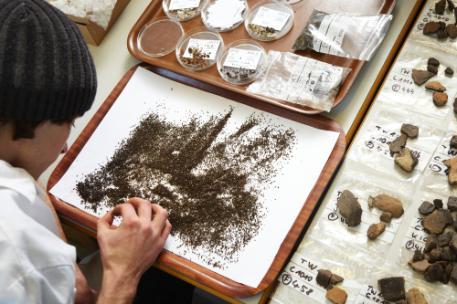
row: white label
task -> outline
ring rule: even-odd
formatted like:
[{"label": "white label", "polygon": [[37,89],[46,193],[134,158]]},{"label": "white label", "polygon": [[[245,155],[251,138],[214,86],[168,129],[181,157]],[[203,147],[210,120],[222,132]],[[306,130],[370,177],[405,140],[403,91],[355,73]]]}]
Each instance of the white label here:
[{"label": "white label", "polygon": [[215,59],[220,45],[220,41],[218,40],[200,39],[195,39],[191,38],[188,43],[185,53],[184,52],[183,57],[188,58],[193,58],[193,56],[189,51],[190,48],[197,49],[201,51],[203,53],[208,55],[208,60],[213,60]]},{"label": "white label", "polygon": [[224,66],[228,67],[239,68],[243,68],[251,70],[256,70],[260,60],[261,56],[262,55],[260,51],[240,49],[236,48],[230,48],[224,62]]},{"label": "white label", "polygon": [[379,290],[374,287],[375,286],[369,285],[365,285],[360,291],[355,301],[356,304],[387,304],[388,302],[384,300]]},{"label": "white label", "polygon": [[171,0],[169,5],[169,9],[170,11],[183,9],[194,8],[198,7],[200,3],[200,0]]},{"label": "white label", "polygon": [[276,10],[265,7],[260,7],[255,16],[252,22],[252,24],[258,25],[264,27],[269,27],[279,31],[283,29],[287,22],[290,17],[290,13]]},{"label": "white label", "polygon": [[314,36],[313,43],[313,49],[318,52],[323,53],[334,55],[338,55],[342,53],[341,48],[343,41],[345,33],[341,26],[342,22],[338,22],[343,17],[336,15],[329,15],[324,17],[321,23],[318,31],[313,33],[315,37]]}]

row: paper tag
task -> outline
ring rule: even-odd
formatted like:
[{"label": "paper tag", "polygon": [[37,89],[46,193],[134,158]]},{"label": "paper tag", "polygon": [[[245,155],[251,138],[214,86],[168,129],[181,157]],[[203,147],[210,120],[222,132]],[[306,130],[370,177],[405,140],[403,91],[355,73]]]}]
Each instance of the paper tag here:
[{"label": "paper tag", "polygon": [[188,58],[193,58],[193,56],[189,51],[190,48],[197,49],[201,51],[203,53],[208,55],[208,60],[213,60],[215,59],[220,45],[220,41],[218,40],[202,39],[195,39],[191,38],[188,43],[186,50],[183,55],[183,57]]},{"label": "paper tag", "polygon": [[388,302],[384,300],[384,299],[381,294],[380,291],[371,285],[365,285],[360,291],[354,303],[357,304],[387,304]]},{"label": "paper tag", "polygon": [[290,17],[290,13],[277,10],[271,9],[267,7],[260,7],[255,16],[252,22],[252,24],[258,25],[264,27],[269,27],[279,31],[283,29]]},{"label": "paper tag", "polygon": [[238,68],[242,68],[252,70],[256,70],[260,60],[262,54],[260,51],[240,49],[236,48],[230,48],[224,62],[224,66],[229,67]]},{"label": "paper tag", "polygon": [[342,17],[337,15],[329,15],[324,17],[317,32],[313,40],[313,49],[318,52],[323,53],[334,55],[337,55],[341,54],[341,47],[345,35],[345,31],[340,26],[341,22],[336,22]]},{"label": "paper tag", "polygon": [[199,6],[200,2],[200,0],[171,0],[169,5],[169,9],[170,11],[184,9],[191,8],[195,8]]}]

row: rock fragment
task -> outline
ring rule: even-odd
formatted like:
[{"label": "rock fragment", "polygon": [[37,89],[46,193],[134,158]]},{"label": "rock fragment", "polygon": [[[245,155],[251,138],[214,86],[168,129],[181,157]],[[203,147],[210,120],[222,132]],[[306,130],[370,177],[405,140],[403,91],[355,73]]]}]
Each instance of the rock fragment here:
[{"label": "rock fragment", "polygon": [[411,261],[408,263],[411,268],[415,271],[420,273],[424,273],[428,268],[431,264],[425,259],[418,261]]},{"label": "rock fragment", "polygon": [[421,261],[425,259],[425,257],[421,250],[416,249],[413,256],[412,261],[415,262]]},{"label": "rock fragment", "polygon": [[402,169],[407,172],[412,172],[417,165],[418,161],[417,157],[413,154],[411,150],[407,148],[404,148],[400,153],[396,155],[394,160],[396,165],[400,167]]},{"label": "rock fragment", "polygon": [[438,107],[441,107],[447,104],[448,99],[448,95],[446,93],[442,92],[434,92],[432,97],[433,99],[434,104]]},{"label": "rock fragment", "polygon": [[435,199],[434,198],[433,203],[436,209],[442,209],[443,207],[443,201],[440,199]]},{"label": "rock fragment", "polygon": [[389,212],[383,212],[380,217],[380,220],[385,223],[390,223],[392,219],[392,214]]},{"label": "rock fragment", "polygon": [[336,274],[332,273],[332,275],[330,279],[330,284],[333,285],[333,286],[338,284],[344,281],[344,278]]},{"label": "rock fragment", "polygon": [[457,149],[457,135],[455,135],[451,137],[450,144],[450,148]]},{"label": "rock fragment", "polygon": [[424,201],[419,208],[419,213],[422,215],[427,215],[432,213],[435,209],[435,205],[430,202],[426,201]]},{"label": "rock fragment", "polygon": [[418,85],[420,86],[427,82],[428,80],[434,76],[434,74],[428,71],[413,69],[412,74],[413,81]]},{"label": "rock fragment", "polygon": [[406,298],[407,304],[428,304],[428,303],[425,297],[419,289],[415,288],[411,288],[406,294]]},{"label": "rock fragment", "polygon": [[389,144],[389,150],[391,155],[395,155],[393,154],[399,153],[405,148],[407,140],[407,136],[404,134],[402,134],[395,139]]},{"label": "rock fragment", "polygon": [[440,63],[439,60],[433,57],[430,57],[427,62],[427,65],[431,65],[434,66],[439,67]]},{"label": "rock fragment", "polygon": [[[449,77],[452,77],[454,74],[454,70],[452,68],[448,67],[447,67],[444,72],[445,72],[445,75]],[[456,35],[457,33],[457,26],[454,25],[454,26],[456,29]],[[455,37],[453,38],[456,38],[457,36]]]},{"label": "rock fragment", "polygon": [[446,0],[441,0],[435,3],[435,13],[439,15],[443,15],[446,7]]},{"label": "rock fragment", "polygon": [[439,71],[437,66],[429,65],[427,67],[427,71],[428,71],[434,74],[435,76],[438,72]]},{"label": "rock fragment", "polygon": [[398,199],[386,194],[381,194],[374,197],[369,197],[369,200],[372,205],[377,208],[384,212],[389,212],[392,216],[394,218],[398,218],[402,216],[404,212],[403,206],[401,201]]},{"label": "rock fragment", "polygon": [[385,300],[390,301],[395,301],[404,300],[405,298],[405,281],[403,277],[388,277],[390,278],[385,278],[378,280],[378,285],[382,295]]},{"label": "rock fragment", "polygon": [[332,272],[328,270],[324,269],[319,269],[317,274],[316,279],[317,284],[326,289],[330,286],[330,280],[332,276]]},{"label": "rock fragment", "polygon": [[453,39],[457,38],[457,28],[455,24],[448,24],[446,27],[446,32],[449,38]]},{"label": "rock fragment", "polygon": [[408,138],[413,138],[411,139],[417,138],[419,133],[419,129],[417,126],[410,124],[404,123],[406,124],[402,124],[401,129],[401,133],[405,134]]},{"label": "rock fragment", "polygon": [[336,304],[342,304],[346,303],[347,298],[347,294],[343,289],[336,287],[332,287],[334,288],[329,289],[326,294],[326,297],[331,303]]},{"label": "rock fragment", "polygon": [[449,12],[450,10],[451,12],[454,11],[455,7],[455,5],[453,1],[454,0],[447,0]]},{"label": "rock fragment", "polygon": [[431,90],[437,92],[444,92],[446,91],[446,87],[443,86],[440,82],[436,81],[430,81],[426,83],[425,86],[426,89]]},{"label": "rock fragment", "polygon": [[449,224],[449,215],[444,211],[446,210],[435,210],[429,215],[427,215],[424,219],[422,224],[425,230],[429,233],[437,234],[441,234],[446,226]]},{"label": "rock fragment", "polygon": [[378,238],[385,230],[386,225],[384,222],[380,222],[380,223],[370,225],[367,231],[367,236],[370,240],[374,240]]},{"label": "rock fragment", "polygon": [[434,282],[441,281],[445,279],[445,269],[442,264],[438,263],[434,263],[429,266],[425,272],[424,275],[425,280],[429,282]]},{"label": "rock fragment", "polygon": [[423,32],[424,35],[432,35],[436,33],[441,30],[441,25],[439,22],[431,21],[429,22],[428,22],[424,25]]},{"label": "rock fragment", "polygon": [[457,211],[457,197],[453,196],[450,196],[448,199],[447,205],[447,209],[452,212]]},{"label": "rock fragment", "polygon": [[443,162],[448,168],[448,183],[452,186],[457,185],[457,157],[453,157],[453,158],[443,161]]},{"label": "rock fragment", "polygon": [[344,190],[337,200],[337,206],[341,215],[346,221],[349,227],[354,227],[359,225],[361,221],[362,209],[360,204],[357,199],[350,190]]}]

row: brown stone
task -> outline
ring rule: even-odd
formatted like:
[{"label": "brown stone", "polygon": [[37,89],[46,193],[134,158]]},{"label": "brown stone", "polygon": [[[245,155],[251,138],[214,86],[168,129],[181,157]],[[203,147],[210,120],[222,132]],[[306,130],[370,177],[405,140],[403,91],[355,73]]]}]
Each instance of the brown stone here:
[{"label": "brown stone", "polygon": [[457,197],[453,196],[449,196],[447,204],[447,209],[452,212],[457,211]]},{"label": "brown stone", "polygon": [[438,92],[444,92],[446,91],[446,87],[443,86],[440,82],[436,81],[430,81],[426,83],[425,86],[426,89]]},{"label": "brown stone", "polygon": [[441,26],[439,22],[431,21],[432,22],[428,22],[424,25],[423,32],[424,35],[432,35],[438,32],[441,28]]},{"label": "brown stone", "polygon": [[392,214],[389,212],[383,212],[380,217],[380,219],[381,221],[386,223],[390,223],[392,219]]},{"label": "brown stone", "polygon": [[378,238],[385,230],[386,225],[384,222],[380,222],[380,223],[370,225],[367,232],[367,236],[370,240],[374,240]]},{"label": "brown stone", "polygon": [[403,150],[406,145],[407,140],[407,136],[404,134],[402,134],[399,136],[390,143],[389,144],[389,150],[392,156],[393,154],[399,153]]},{"label": "brown stone", "polygon": [[424,273],[431,264],[425,259],[418,261],[412,261],[408,262],[408,263],[411,268],[417,272],[422,273]]},{"label": "brown stone", "polygon": [[406,124],[402,124],[401,129],[401,133],[405,134],[408,137],[414,139],[412,138],[417,138],[419,133],[419,129],[417,126],[410,124],[404,123]]},{"label": "brown stone", "polygon": [[448,168],[448,183],[453,186],[453,185],[457,185],[457,157],[453,157],[453,158],[443,161],[443,162]]},{"label": "brown stone", "polygon": [[437,37],[438,39],[443,40],[447,38],[448,38],[448,34],[446,30],[444,29],[440,29],[437,33]]},{"label": "brown stone", "polygon": [[[447,67],[444,72],[445,72],[445,75],[449,77],[452,77],[454,74],[454,72],[452,68],[448,67]],[[457,27],[456,28],[457,30]]]},{"label": "brown stone", "polygon": [[349,227],[354,227],[359,225],[361,221],[362,209],[360,204],[357,199],[353,194],[353,193],[348,190],[344,190],[338,198],[337,201],[337,206],[341,215],[346,221]]},{"label": "brown stone", "polygon": [[450,148],[452,148],[457,149],[457,135],[453,135],[450,141]]},{"label": "brown stone", "polygon": [[327,291],[326,296],[327,299],[334,304],[342,304],[346,303],[347,297],[347,293],[342,289],[337,287],[333,287]]},{"label": "brown stone", "polygon": [[435,3],[435,13],[439,15],[443,15],[445,10],[446,4],[446,0],[441,0]]},{"label": "brown stone", "polygon": [[424,253],[428,253],[429,252],[437,247],[437,239],[435,235],[428,235],[426,239],[424,249]]},{"label": "brown stone", "polygon": [[449,224],[449,218],[445,210],[436,210],[431,213],[431,214],[426,216],[423,221],[423,226],[426,231],[430,233],[439,234],[443,232],[445,227]]},{"label": "brown stone", "polygon": [[433,57],[430,57],[427,62],[428,65],[430,65],[434,66],[439,67],[440,63],[439,60]]},{"label": "brown stone", "polygon": [[454,11],[455,7],[455,5],[453,1],[454,0],[447,0],[449,12],[450,10],[451,12]]},{"label": "brown stone", "polygon": [[403,206],[401,201],[398,199],[386,194],[381,194],[374,197],[369,197],[369,200],[372,205],[377,208],[384,212],[389,212],[392,216],[394,218],[398,218],[402,216],[404,212]]},{"label": "brown stone", "polygon": [[338,284],[344,281],[344,278],[336,274],[332,273],[332,275],[330,279],[330,284],[333,285],[333,286]]},{"label": "brown stone", "polygon": [[421,215],[427,215],[432,213],[435,209],[435,205],[430,202],[426,201],[424,201],[421,205],[418,210]]},{"label": "brown stone", "polygon": [[405,148],[400,153],[396,155],[394,160],[396,165],[402,169],[407,172],[412,172],[417,165],[418,164],[418,160],[416,156],[414,155],[413,154],[411,150],[407,148]]},{"label": "brown stone", "polygon": [[324,269],[319,269],[317,274],[316,279],[317,284],[326,289],[330,286],[330,281],[332,274],[332,272],[328,270]]},{"label": "brown stone", "polygon": [[449,38],[453,39],[457,38],[457,26],[454,24],[448,24],[446,27],[446,32],[449,37]]},{"label": "brown stone", "polygon": [[433,95],[433,100],[434,104],[438,107],[442,107],[442,106],[446,105],[446,104],[448,100],[448,96],[446,93],[440,92],[434,92]]},{"label": "brown stone", "polygon": [[415,288],[411,288],[406,294],[406,298],[407,304],[428,304],[428,303],[425,297],[419,289]]},{"label": "brown stone", "polygon": [[448,246],[454,235],[455,234],[449,231],[447,232],[445,232],[437,236],[437,245],[441,247]]},{"label": "brown stone", "polygon": [[388,277],[390,278],[385,278],[378,280],[378,285],[384,299],[388,301],[397,301],[405,299],[405,281],[403,277]]},{"label": "brown stone", "polygon": [[429,65],[427,67],[427,71],[428,71],[434,74],[435,75],[437,74],[439,70],[437,66]]},{"label": "brown stone", "polygon": [[429,282],[433,282],[440,281],[444,279],[445,279],[445,269],[442,264],[438,263],[434,263],[429,266],[425,272],[424,275],[425,280]]},{"label": "brown stone", "polygon": [[415,262],[421,261],[425,259],[425,257],[421,250],[417,249],[416,249],[413,256],[412,261]]},{"label": "brown stone", "polygon": [[412,74],[413,81],[418,85],[420,86],[427,82],[428,80],[434,76],[434,74],[428,71],[413,69]]}]

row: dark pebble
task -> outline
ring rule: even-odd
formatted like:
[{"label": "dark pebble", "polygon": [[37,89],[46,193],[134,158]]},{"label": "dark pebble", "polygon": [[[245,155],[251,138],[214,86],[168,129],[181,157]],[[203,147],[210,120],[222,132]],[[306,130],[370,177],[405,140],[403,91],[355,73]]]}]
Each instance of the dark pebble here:
[{"label": "dark pebble", "polygon": [[443,201],[440,199],[435,199],[434,198],[433,203],[436,209],[442,209],[443,207]]},{"label": "dark pebble", "polygon": [[454,72],[452,68],[448,67],[445,69],[445,75],[449,77],[452,77],[454,74]]},{"label": "dark pebble", "polygon": [[384,299],[388,301],[395,301],[404,300],[405,298],[405,281],[403,277],[391,277],[389,278],[385,278],[378,280],[378,285]]},{"label": "dark pebble", "polygon": [[445,247],[445,246],[449,245],[450,241],[452,240],[453,234],[454,233],[449,232],[445,232],[437,237],[437,245],[441,247]]},{"label": "dark pebble", "polygon": [[457,149],[457,135],[456,135],[452,136],[452,137],[450,141],[450,148],[452,148]]},{"label": "dark pebble", "polygon": [[438,72],[438,68],[437,66],[429,65],[427,67],[427,71],[428,71],[436,75]]},{"label": "dark pebble", "polygon": [[457,211],[457,197],[453,196],[450,196],[448,199],[447,205],[447,209],[452,212]]},{"label": "dark pebble", "polygon": [[425,257],[421,250],[417,250],[419,249],[415,250],[412,260],[414,261],[412,262],[422,261]]},{"label": "dark pebble", "polygon": [[432,65],[438,67],[440,64],[439,60],[433,57],[430,57],[427,62],[428,65]]},{"label": "dark pebble", "polygon": [[435,3],[435,13],[439,15],[443,15],[446,7],[446,0],[441,0]]},{"label": "dark pebble", "polygon": [[319,269],[317,274],[316,279],[317,284],[321,286],[326,289],[330,286],[330,280],[332,276],[332,272],[328,270],[324,269]]},{"label": "dark pebble", "polygon": [[448,38],[448,34],[446,30],[439,30],[437,33],[437,38],[440,39],[444,39]]},{"label": "dark pebble", "polygon": [[445,275],[445,270],[441,263],[435,263],[431,265],[430,265],[425,272],[424,275],[425,280],[429,282],[434,282],[441,281]]},{"label": "dark pebble", "polygon": [[427,201],[424,201],[419,208],[419,213],[422,215],[427,215],[432,213],[435,209],[435,205]]},{"label": "dark pebble", "polygon": [[446,27],[446,32],[449,37],[449,38],[453,39],[457,38],[457,26],[454,24],[448,24]]},{"label": "dark pebble", "polygon": [[441,24],[438,22],[432,21],[426,23],[423,29],[423,34],[426,35],[432,35],[436,33],[441,29]]}]

